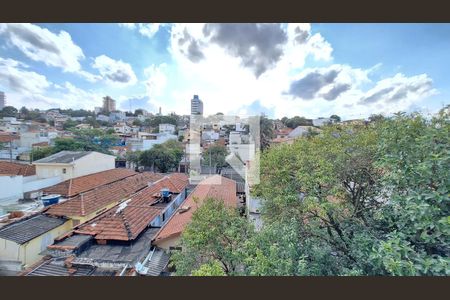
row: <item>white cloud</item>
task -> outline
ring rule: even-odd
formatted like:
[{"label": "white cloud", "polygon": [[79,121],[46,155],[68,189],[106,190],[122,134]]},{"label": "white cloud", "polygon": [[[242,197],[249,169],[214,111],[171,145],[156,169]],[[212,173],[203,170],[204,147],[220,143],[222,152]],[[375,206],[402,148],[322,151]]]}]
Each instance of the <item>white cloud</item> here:
[{"label": "white cloud", "polygon": [[73,42],[69,33],[65,31],[60,31],[57,35],[47,29],[31,24],[0,24],[0,35],[5,36],[9,43],[16,47],[28,57],[32,60],[42,62],[49,66],[58,67],[67,72],[76,72],[81,69],[80,60],[85,58],[82,49]]},{"label": "white cloud", "polygon": [[108,82],[116,86],[126,86],[135,84],[137,82],[137,78],[130,64],[126,63],[121,60],[115,60],[105,55],[97,56],[92,66],[99,71],[102,77]]},{"label": "white cloud", "polygon": [[32,71],[25,70],[26,65],[12,59],[4,59],[0,57],[0,82],[3,86],[7,87],[9,91],[18,93],[31,94],[43,93],[47,88],[51,86],[51,82],[49,82],[45,76]]},{"label": "white cloud", "polygon": [[69,33],[61,30],[59,33],[54,33],[47,29],[33,24],[0,24],[0,36],[4,36],[9,46],[17,48],[29,58],[34,61],[41,62],[48,66],[60,68],[65,72],[75,73],[88,80],[93,82],[98,81],[99,77],[83,70],[80,61],[84,59],[85,55],[80,47],[74,43]]},{"label": "white cloud", "polygon": [[137,29],[140,34],[146,37],[151,38],[157,33],[162,26],[166,25],[162,23],[119,23],[119,26],[132,30],[133,30]]}]

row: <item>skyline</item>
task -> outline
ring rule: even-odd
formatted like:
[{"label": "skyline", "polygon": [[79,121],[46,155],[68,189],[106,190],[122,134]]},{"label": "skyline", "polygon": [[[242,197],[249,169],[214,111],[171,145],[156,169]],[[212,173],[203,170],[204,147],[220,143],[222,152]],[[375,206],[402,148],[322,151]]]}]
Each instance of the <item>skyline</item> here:
[{"label": "skyline", "polygon": [[161,106],[164,113],[189,114],[191,97],[196,93],[204,103],[206,116],[217,112],[242,115],[264,113],[273,118],[290,117],[297,115],[314,118],[336,114],[346,119],[366,117],[373,113],[421,110],[433,113],[449,103],[450,80],[448,75],[450,64],[445,51],[450,45],[450,24],[199,24],[193,24],[0,24],[0,90],[5,92],[7,105],[42,109],[58,107],[91,109],[101,105],[103,97],[108,95],[117,101],[117,107],[122,110],[142,108],[155,114]]}]

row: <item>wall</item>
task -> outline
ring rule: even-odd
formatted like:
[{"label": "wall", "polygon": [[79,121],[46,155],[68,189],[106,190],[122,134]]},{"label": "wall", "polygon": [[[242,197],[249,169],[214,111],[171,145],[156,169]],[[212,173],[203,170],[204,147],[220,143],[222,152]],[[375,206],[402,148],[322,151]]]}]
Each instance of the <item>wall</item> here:
[{"label": "wall", "polygon": [[168,250],[171,248],[169,247],[174,247],[179,245],[180,235],[176,235],[159,241],[154,242],[154,244],[163,249]]},{"label": "wall", "polygon": [[[73,175],[74,177],[78,177],[90,174],[108,170],[115,168],[115,157],[111,155],[108,155],[96,152],[90,154],[81,158],[75,162],[74,174]],[[66,178],[69,179],[71,178]]]},{"label": "wall", "polygon": [[30,176],[30,177],[34,177],[35,180],[26,180],[28,177],[24,177],[23,188],[23,192],[35,191],[44,188],[55,185],[63,181],[61,177],[59,176],[43,179],[39,179],[35,176]]},{"label": "wall", "polygon": [[[82,176],[107,170],[114,169],[115,167],[115,157],[113,156],[100,153],[94,152],[81,158],[76,160],[74,164],[36,164],[36,173],[39,179],[60,176],[63,180],[67,180],[73,178]],[[63,169],[66,169],[66,174],[63,173]]]},{"label": "wall", "polygon": [[14,242],[0,238],[0,268],[3,264],[4,269],[14,264],[10,262],[20,262],[22,269],[30,266],[38,262],[43,256],[38,254],[45,250],[48,245],[53,244],[55,238],[71,230],[71,222],[68,221],[63,224],[44,234],[35,238],[27,243],[20,245]]},{"label": "wall", "polygon": [[159,137],[155,140],[144,140],[143,139],[142,150],[147,150],[151,149],[154,145],[159,144],[161,144],[167,141],[172,139],[177,140],[177,136],[176,135],[166,134],[162,134],[157,136]]},{"label": "wall", "polygon": [[23,195],[23,176],[19,175],[20,176],[10,176],[6,175],[4,176],[0,176],[0,201],[16,200],[20,199]]}]

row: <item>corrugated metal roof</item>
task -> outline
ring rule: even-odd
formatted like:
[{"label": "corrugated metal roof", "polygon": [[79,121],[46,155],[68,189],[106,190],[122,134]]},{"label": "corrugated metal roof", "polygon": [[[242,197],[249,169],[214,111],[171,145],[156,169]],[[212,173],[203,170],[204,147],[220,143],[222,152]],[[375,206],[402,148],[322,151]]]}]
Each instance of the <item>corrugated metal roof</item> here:
[{"label": "corrugated metal roof", "polygon": [[65,266],[63,261],[57,261],[49,260],[44,263],[36,268],[25,276],[89,276],[97,269],[93,266],[85,265],[87,266],[74,266],[72,272],[74,273],[70,273],[68,268]]},{"label": "corrugated metal roof", "polygon": [[70,163],[76,160],[80,159],[80,158],[92,153],[94,151],[62,151],[47,157],[35,161],[32,163]]},{"label": "corrugated metal roof", "polygon": [[65,218],[60,218],[52,217],[40,214],[27,219],[17,221],[6,226],[0,229],[0,238],[13,241],[19,244],[23,244],[53,229],[63,224],[67,221]]}]

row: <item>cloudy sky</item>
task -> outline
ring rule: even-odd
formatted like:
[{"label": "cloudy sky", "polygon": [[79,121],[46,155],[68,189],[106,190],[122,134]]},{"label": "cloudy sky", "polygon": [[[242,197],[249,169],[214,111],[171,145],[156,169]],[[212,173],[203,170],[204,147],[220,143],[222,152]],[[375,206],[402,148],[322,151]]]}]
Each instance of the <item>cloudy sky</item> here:
[{"label": "cloudy sky", "polygon": [[118,107],[124,110],[143,108],[155,113],[161,106],[164,113],[175,112],[188,115],[192,96],[197,93],[204,102],[205,114],[223,113],[246,115],[263,113],[276,118],[299,115],[312,118],[337,114],[346,119],[366,117],[373,113],[387,114],[399,111],[420,111],[432,113],[450,102],[450,24],[154,24],[0,24],[0,89],[6,93],[8,105],[45,109],[54,107],[91,109],[102,104],[102,96],[109,95],[118,101]]}]

